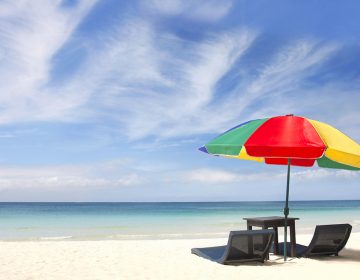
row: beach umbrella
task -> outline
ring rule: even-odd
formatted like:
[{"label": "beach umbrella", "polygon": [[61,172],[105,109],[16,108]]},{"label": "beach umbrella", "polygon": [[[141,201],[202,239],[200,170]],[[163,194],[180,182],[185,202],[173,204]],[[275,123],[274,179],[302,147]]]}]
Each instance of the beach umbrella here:
[{"label": "beach umbrella", "polygon": [[287,219],[289,212],[288,202],[289,198],[290,170],[290,166],[312,167],[317,162],[318,167],[352,170],[360,170],[360,145],[350,138],[335,128],[325,123],[298,116],[290,115],[286,115],[248,121],[230,129],[209,142],[198,150],[214,155],[247,160],[252,160],[268,164],[287,165],[287,176],[286,195],[284,211],[285,220],[284,233],[284,259],[286,262],[287,256],[287,252],[286,248],[287,240]]}]

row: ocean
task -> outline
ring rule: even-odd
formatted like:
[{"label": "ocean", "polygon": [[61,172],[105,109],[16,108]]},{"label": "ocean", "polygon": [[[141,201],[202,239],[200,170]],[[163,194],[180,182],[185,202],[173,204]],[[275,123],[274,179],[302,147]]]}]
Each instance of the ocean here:
[{"label": "ocean", "polygon": [[[32,240],[36,241],[47,240],[102,240],[125,239],[165,239],[226,237],[230,230],[237,230],[246,229],[246,222],[242,219],[246,217],[281,216],[284,202],[191,202],[157,203],[0,203],[0,240],[7,241]],[[317,224],[343,223],[350,223],[353,227],[353,231],[360,231],[360,200],[349,200],[345,201],[290,201],[290,217],[297,217],[296,228],[296,233],[312,233]]]}]

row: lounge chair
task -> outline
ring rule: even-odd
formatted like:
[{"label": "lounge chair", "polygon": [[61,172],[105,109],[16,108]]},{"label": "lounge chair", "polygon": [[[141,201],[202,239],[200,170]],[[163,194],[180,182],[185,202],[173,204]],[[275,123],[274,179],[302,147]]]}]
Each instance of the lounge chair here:
[{"label": "lounge chair", "polygon": [[267,256],[274,237],[274,231],[269,229],[263,230],[255,230],[233,231],[230,232],[227,245],[225,246],[210,247],[204,248],[195,248],[191,249],[191,253],[195,254],[201,257],[223,264],[236,264],[244,262],[257,261],[263,262]]},{"label": "lounge chair", "polygon": [[[334,255],[338,256],[339,251],[343,249],[347,242],[351,232],[352,226],[349,224],[333,224],[329,225],[317,225],[315,229],[314,235],[308,247],[300,244],[296,244],[296,256],[299,257],[326,256]],[[279,243],[279,254],[283,255],[284,249],[284,243]],[[287,249],[288,255],[290,252],[290,245],[288,242]]]}]

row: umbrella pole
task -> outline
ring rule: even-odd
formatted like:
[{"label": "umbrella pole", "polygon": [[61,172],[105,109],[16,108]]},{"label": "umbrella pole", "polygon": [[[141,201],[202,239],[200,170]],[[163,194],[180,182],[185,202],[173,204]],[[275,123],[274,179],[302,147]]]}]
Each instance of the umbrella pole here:
[{"label": "umbrella pole", "polygon": [[288,202],[289,198],[289,193],[290,175],[290,164],[291,160],[289,157],[288,161],[287,176],[287,177],[286,198],[284,212],[285,219],[284,222],[284,261],[288,260],[287,259],[287,220],[289,212]]}]

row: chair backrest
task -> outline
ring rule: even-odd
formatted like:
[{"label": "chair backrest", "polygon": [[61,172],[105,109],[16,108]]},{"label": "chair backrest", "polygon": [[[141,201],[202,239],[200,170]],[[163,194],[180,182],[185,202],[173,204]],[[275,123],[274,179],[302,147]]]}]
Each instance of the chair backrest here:
[{"label": "chair backrest", "polygon": [[268,253],[274,237],[274,230],[268,229],[264,230],[255,230],[233,231],[230,232],[227,246],[223,256],[220,262],[227,264],[242,262],[253,261],[264,261]]},{"label": "chair backrest", "polygon": [[303,254],[304,256],[319,255],[338,255],[338,252],[343,249],[347,242],[351,232],[352,226],[349,224],[332,224],[330,225],[318,225],[315,230],[313,238],[305,252]]}]

